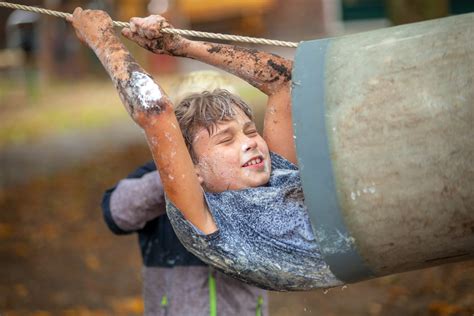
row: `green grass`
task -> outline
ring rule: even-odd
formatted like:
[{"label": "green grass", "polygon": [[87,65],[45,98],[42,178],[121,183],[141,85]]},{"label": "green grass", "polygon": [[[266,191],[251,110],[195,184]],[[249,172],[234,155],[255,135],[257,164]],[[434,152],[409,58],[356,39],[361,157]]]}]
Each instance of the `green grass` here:
[{"label": "green grass", "polygon": [[8,145],[29,142],[53,134],[62,133],[72,130],[85,130],[102,126],[114,121],[128,119],[124,109],[110,82],[94,81],[67,83],[56,83],[42,87],[33,95],[29,93],[24,85],[13,85],[8,82],[2,81],[0,85],[1,92],[0,97],[0,147]]}]

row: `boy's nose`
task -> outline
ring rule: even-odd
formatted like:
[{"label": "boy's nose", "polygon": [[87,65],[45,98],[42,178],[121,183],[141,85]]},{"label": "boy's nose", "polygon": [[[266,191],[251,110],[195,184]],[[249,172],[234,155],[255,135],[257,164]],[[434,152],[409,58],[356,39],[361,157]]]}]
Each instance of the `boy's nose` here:
[{"label": "boy's nose", "polygon": [[243,151],[245,152],[249,150],[254,149],[257,147],[257,143],[254,139],[250,138],[247,138],[243,144],[242,147]]}]

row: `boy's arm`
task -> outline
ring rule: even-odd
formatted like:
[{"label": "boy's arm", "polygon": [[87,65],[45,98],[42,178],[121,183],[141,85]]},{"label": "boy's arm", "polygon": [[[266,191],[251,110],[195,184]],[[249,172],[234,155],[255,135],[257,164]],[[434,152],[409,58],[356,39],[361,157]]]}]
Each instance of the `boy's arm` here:
[{"label": "boy's arm", "polygon": [[159,175],[153,162],[149,162],[136,170],[125,178],[119,181],[116,185],[105,192],[101,204],[105,221],[110,230],[117,234],[125,234],[134,232],[141,229],[150,221],[166,213],[165,212],[164,192]]},{"label": "boy's arm", "polygon": [[143,128],[151,151],[160,174],[166,195],[182,212],[184,217],[206,234],[216,231],[216,226],[205,204],[202,190],[200,185],[190,156],[188,152],[170,101],[158,84],[138,65],[128,51],[115,34],[111,19],[105,12],[84,10],[77,8],[74,12],[71,20],[79,38],[90,46],[96,54],[114,83],[124,105],[135,122]]},{"label": "boy's arm", "polygon": [[148,50],[156,53],[195,59],[217,67],[229,72],[245,80],[268,96],[267,108],[265,116],[263,136],[271,150],[283,156],[292,162],[296,164],[296,156],[293,135],[291,111],[291,81],[292,61],[286,59],[270,53],[223,44],[219,44],[197,41],[191,41],[180,36],[161,33],[161,29],[172,27],[160,16],[155,15],[147,18],[131,18],[130,23],[130,28],[123,29],[122,34]]}]

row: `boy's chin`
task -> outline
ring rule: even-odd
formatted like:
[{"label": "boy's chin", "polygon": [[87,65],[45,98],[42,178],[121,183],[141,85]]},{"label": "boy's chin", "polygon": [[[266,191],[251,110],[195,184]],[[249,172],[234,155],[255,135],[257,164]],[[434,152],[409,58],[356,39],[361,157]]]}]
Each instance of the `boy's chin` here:
[{"label": "boy's chin", "polygon": [[268,182],[270,177],[268,176],[267,178],[266,176],[259,179],[252,179],[251,183],[250,183],[249,187],[256,187],[265,186]]}]

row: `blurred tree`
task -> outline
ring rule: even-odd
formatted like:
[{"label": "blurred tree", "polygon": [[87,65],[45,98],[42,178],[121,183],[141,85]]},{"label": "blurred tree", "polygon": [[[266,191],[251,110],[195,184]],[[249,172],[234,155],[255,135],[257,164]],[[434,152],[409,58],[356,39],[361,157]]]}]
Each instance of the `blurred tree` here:
[{"label": "blurred tree", "polygon": [[146,16],[147,12],[146,8],[147,8],[148,1],[124,0],[115,1],[116,19],[122,21],[128,21],[132,17],[142,16]]},{"label": "blurred tree", "polygon": [[342,16],[343,20],[358,20],[375,19],[379,19],[385,17],[385,11],[384,0],[342,0],[341,4],[342,6]]},{"label": "blurred tree", "polygon": [[388,17],[394,25],[410,23],[425,20],[439,18],[449,15],[449,0],[385,0]]}]

